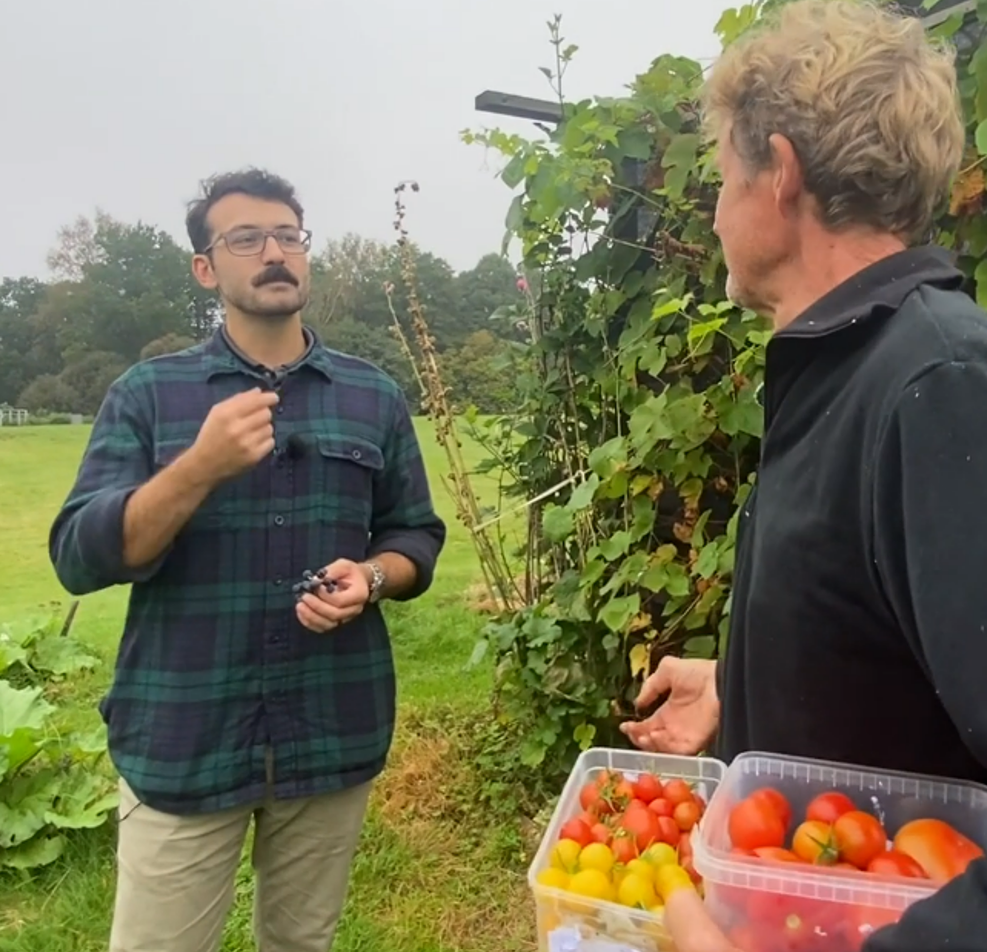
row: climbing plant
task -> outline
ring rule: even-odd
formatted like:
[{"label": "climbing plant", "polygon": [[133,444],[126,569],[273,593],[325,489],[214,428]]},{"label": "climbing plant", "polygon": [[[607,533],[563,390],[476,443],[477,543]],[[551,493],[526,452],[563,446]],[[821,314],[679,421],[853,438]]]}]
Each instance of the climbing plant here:
[{"label": "climbing plant", "polygon": [[[543,68],[563,110],[562,122],[536,139],[494,130],[464,132],[464,140],[502,153],[506,161],[500,177],[516,193],[507,212],[505,243],[518,240],[529,299],[517,319],[530,333],[526,359],[518,364],[522,403],[517,413],[475,423],[495,466],[505,468],[516,503],[525,503],[529,524],[524,573],[525,607],[503,613],[488,625],[473,657],[495,656],[499,717],[523,727],[523,761],[551,772],[565,770],[580,747],[618,742],[617,723],[628,716],[641,682],[665,653],[714,659],[726,644],[737,513],[755,478],[763,422],[758,395],[769,328],[758,316],[726,301],[723,259],[712,229],[717,187],[716,168],[701,135],[697,96],[703,68],[691,59],[663,54],[632,81],[626,96],[567,102],[561,81],[578,48],[565,42],[558,17],[549,23],[555,65]],[[939,240],[956,249],[982,303],[987,303],[987,219],[983,214],[987,144],[987,44],[981,43],[987,0],[976,11],[947,20],[935,33],[977,37],[960,58],[964,106],[970,121],[969,156],[939,227]],[[767,7],[760,2],[725,11],[715,30],[725,46],[757,22]]]}]

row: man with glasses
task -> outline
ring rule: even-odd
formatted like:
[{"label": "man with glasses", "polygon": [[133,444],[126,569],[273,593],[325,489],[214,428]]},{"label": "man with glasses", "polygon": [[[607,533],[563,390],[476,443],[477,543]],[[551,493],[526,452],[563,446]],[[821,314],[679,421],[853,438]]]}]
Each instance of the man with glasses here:
[{"label": "man with glasses", "polygon": [[446,531],[435,511],[409,411],[395,381],[365,361],[326,349],[299,316],[308,299],[310,235],[292,186],[272,174],[252,169],[212,178],[186,216],[196,279],[219,294],[225,319],[209,340],[187,350],[138,363],[112,385],[98,415],[75,483],[50,532],[50,554],[60,581],[74,595],[132,583],[128,613],[112,686],[101,706],[113,761],[120,774],[118,877],[110,952],[215,952],[219,949],[243,844],[253,819],[252,859],[257,881],[255,926],[260,952],[326,952],[333,940],[373,779],[384,766],[394,728],[395,684],[389,637],[378,602],[413,599],[428,589]]}]

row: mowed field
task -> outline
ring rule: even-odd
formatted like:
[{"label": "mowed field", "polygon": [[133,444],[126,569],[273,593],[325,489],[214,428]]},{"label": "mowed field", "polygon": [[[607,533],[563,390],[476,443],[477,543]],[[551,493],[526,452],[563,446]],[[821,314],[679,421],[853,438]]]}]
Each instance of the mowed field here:
[{"label": "mowed field", "polygon": [[[511,822],[490,822],[473,802],[478,790],[468,751],[478,728],[491,721],[489,671],[465,669],[483,619],[470,604],[480,573],[468,531],[455,520],[454,505],[441,479],[449,467],[428,421],[417,422],[437,507],[449,527],[448,539],[431,592],[416,602],[387,608],[398,667],[400,725],[390,766],[377,786],[334,952],[520,952],[534,948],[533,908],[525,885],[521,833]],[[58,585],[47,556],[48,527],[74,480],[89,431],[84,425],[0,428],[0,621],[43,612],[53,605],[68,606],[69,597]],[[28,876],[0,874],[0,952],[106,952],[114,885],[112,823],[103,830],[77,836],[64,857],[47,870]],[[72,631],[105,659],[103,670],[72,685],[67,718],[74,724],[99,724],[96,704],[107,684],[125,610],[128,590],[121,588],[84,597]],[[252,887],[246,850],[223,952],[254,950],[250,924]],[[494,480],[480,477],[474,482],[484,505],[497,505]],[[465,437],[463,451],[468,466],[482,458],[482,450]]]}]

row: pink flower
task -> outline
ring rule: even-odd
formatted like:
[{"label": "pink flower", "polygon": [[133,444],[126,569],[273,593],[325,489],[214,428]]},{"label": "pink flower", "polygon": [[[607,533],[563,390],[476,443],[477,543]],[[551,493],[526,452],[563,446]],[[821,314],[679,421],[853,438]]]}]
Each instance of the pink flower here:
[{"label": "pink flower", "polygon": [[528,284],[525,278],[522,276],[517,278],[516,284],[517,290],[521,292],[526,292],[528,289]]}]

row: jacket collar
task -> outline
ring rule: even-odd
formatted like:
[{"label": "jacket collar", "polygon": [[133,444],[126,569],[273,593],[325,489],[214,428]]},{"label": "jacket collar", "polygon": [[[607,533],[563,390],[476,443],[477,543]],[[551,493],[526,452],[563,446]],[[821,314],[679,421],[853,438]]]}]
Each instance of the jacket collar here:
[{"label": "jacket collar", "polygon": [[804,311],[790,324],[774,334],[775,338],[791,337],[808,338],[826,335],[871,317],[890,314],[899,309],[907,296],[923,284],[950,290],[960,289],[965,279],[964,273],[954,265],[951,253],[939,246],[925,245],[898,252],[868,266],[835,288]]}]

